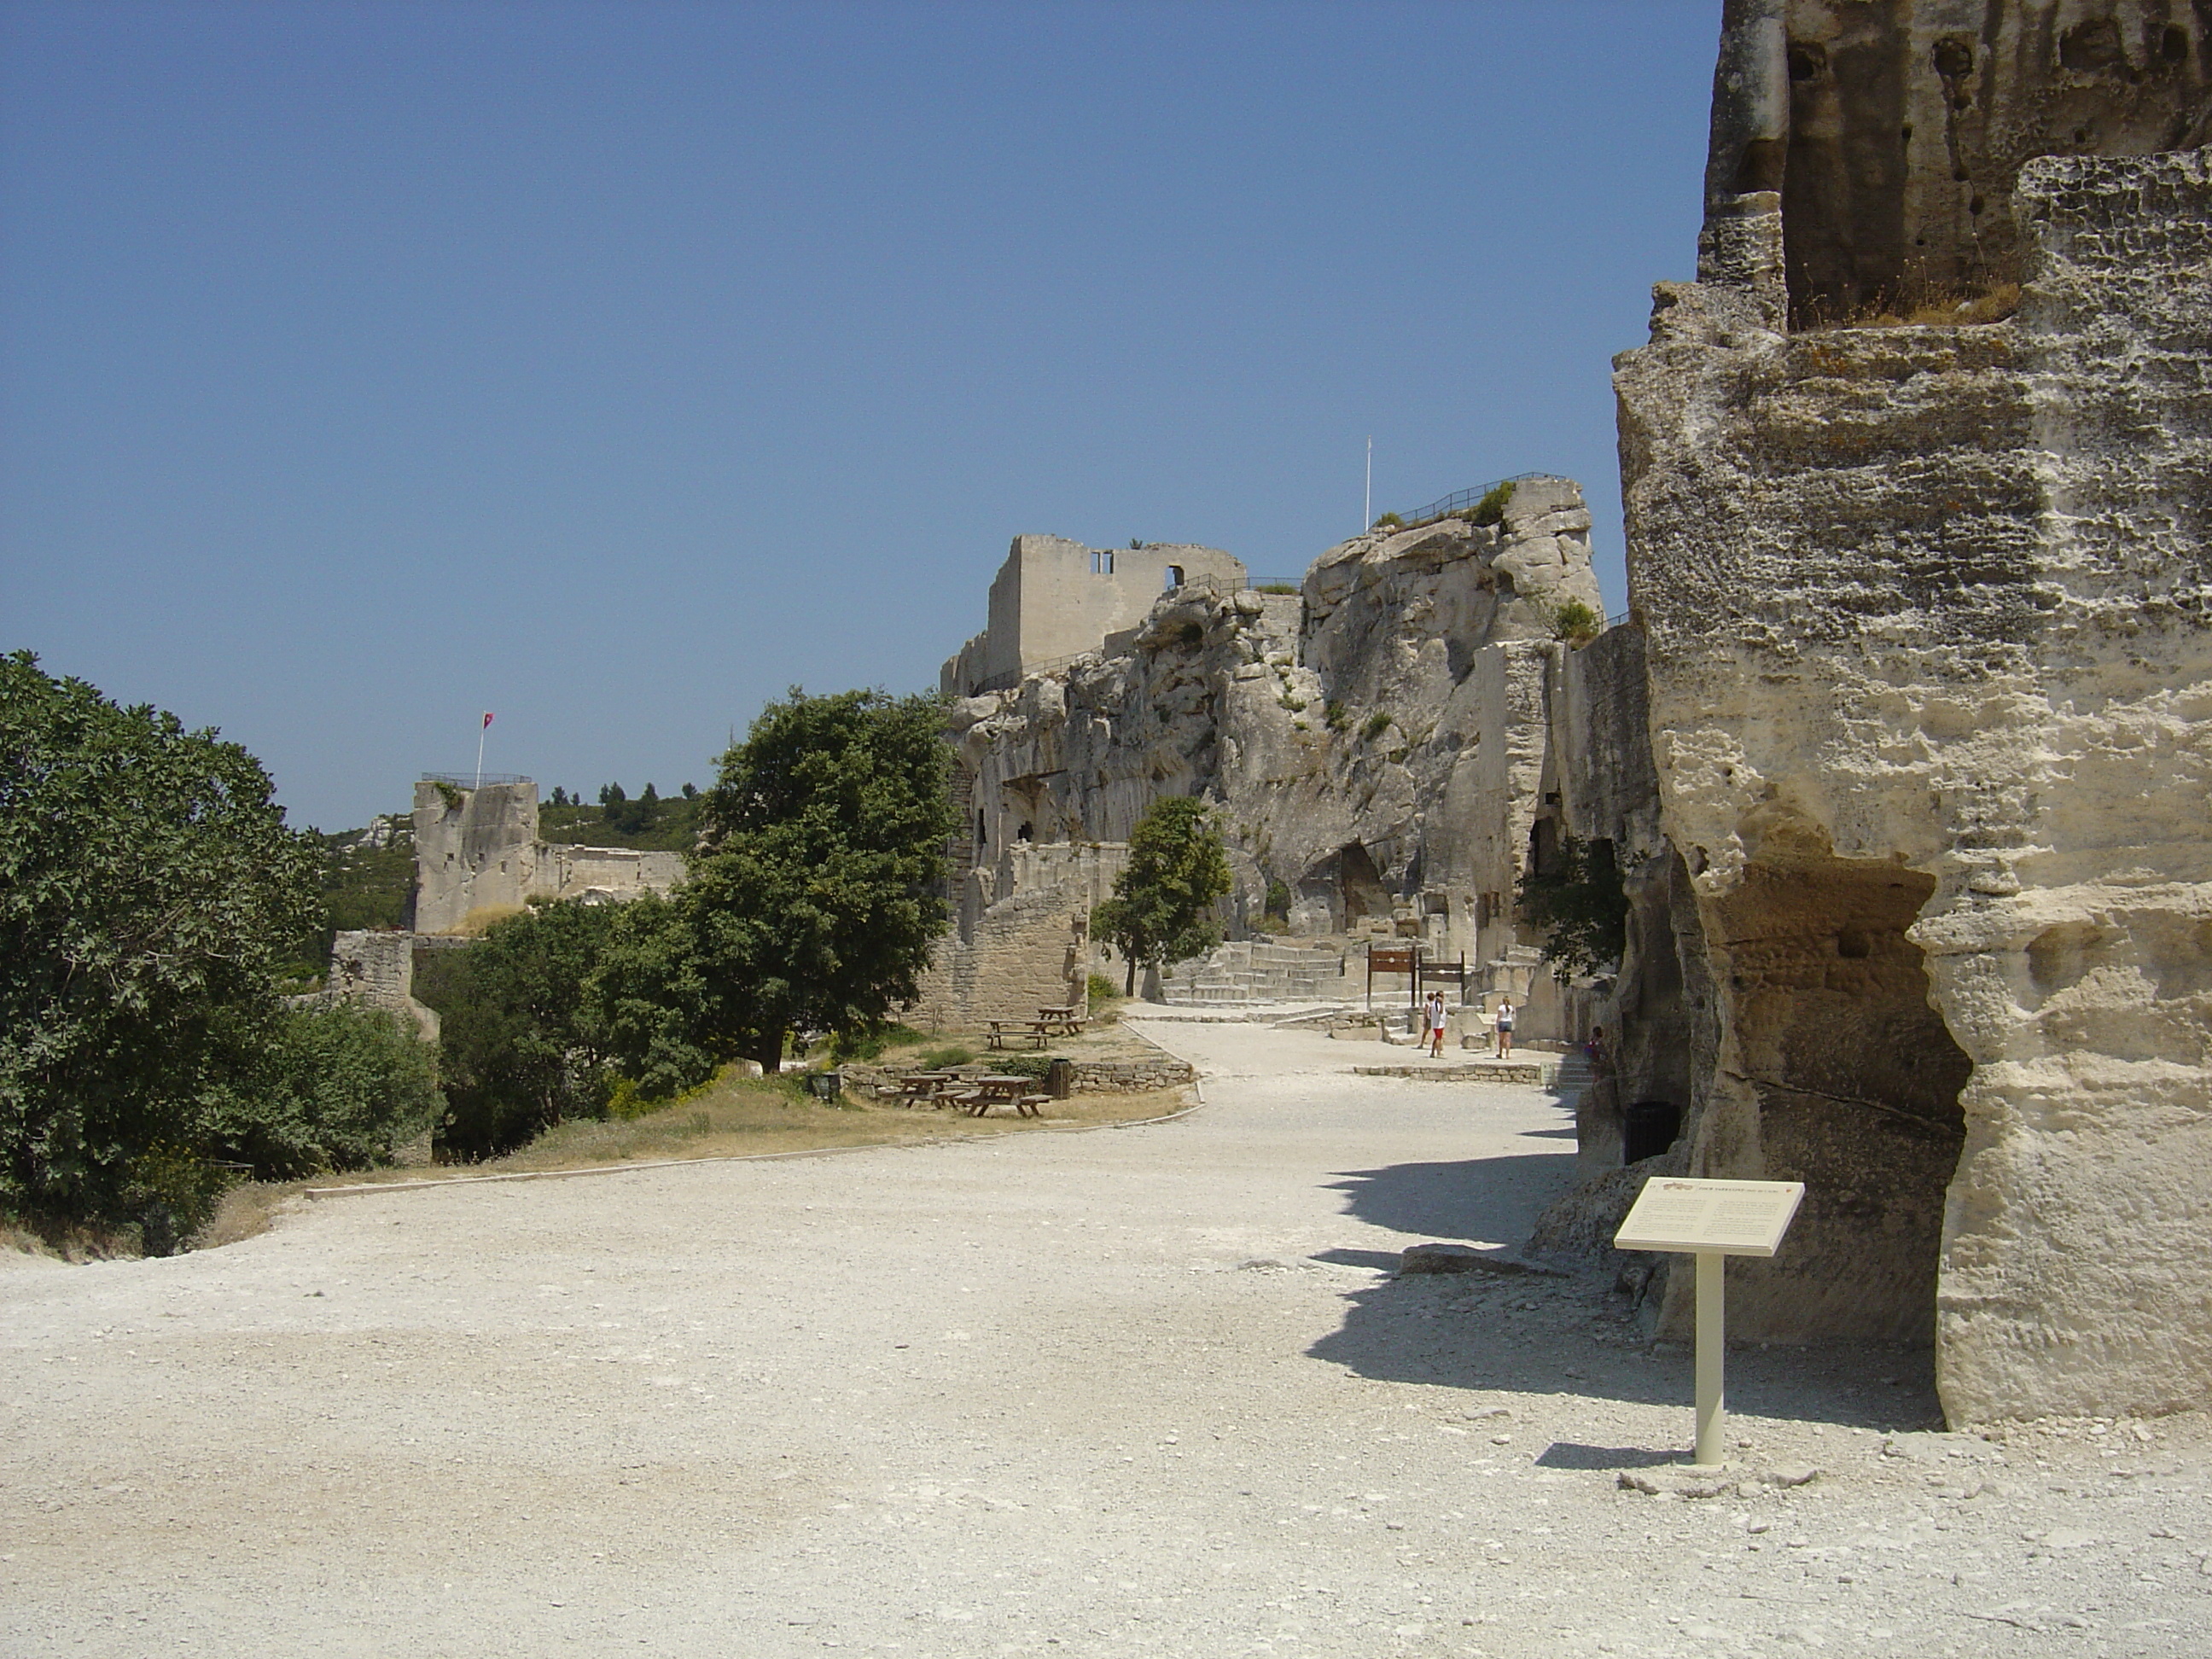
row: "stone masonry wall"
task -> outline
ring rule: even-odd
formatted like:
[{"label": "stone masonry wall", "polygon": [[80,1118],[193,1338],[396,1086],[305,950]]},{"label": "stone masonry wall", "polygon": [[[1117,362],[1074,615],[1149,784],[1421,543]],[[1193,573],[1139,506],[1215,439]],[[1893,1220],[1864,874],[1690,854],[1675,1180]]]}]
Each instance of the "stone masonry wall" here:
[{"label": "stone masonry wall", "polygon": [[673,852],[550,844],[539,840],[537,785],[530,781],[464,788],[426,780],[416,785],[412,821],[417,854],[413,926],[421,933],[442,934],[465,931],[521,908],[533,898],[615,902],[645,891],[666,892],[684,878],[684,856]]}]

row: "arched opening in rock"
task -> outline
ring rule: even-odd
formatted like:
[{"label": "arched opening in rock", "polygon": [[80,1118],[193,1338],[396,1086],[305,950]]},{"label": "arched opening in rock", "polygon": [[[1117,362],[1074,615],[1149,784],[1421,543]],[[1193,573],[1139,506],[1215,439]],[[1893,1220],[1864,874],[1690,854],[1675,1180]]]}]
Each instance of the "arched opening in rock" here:
[{"label": "arched opening in rock", "polygon": [[1737,1073],[1756,1106],[1756,1125],[1709,1121],[1699,1136],[1719,1175],[1754,1149],[1765,1178],[1805,1181],[1808,1197],[1780,1256],[1747,1269],[1731,1296],[1731,1323],[1741,1335],[1771,1340],[1932,1341],[1942,1210],[1965,1137],[1959,1094],[1972,1067],[1932,1005],[1923,953],[1905,935],[1934,890],[1933,878],[1890,864],[1799,852],[1753,862],[1741,884],[1717,902],[1723,994],[1729,1000]]}]

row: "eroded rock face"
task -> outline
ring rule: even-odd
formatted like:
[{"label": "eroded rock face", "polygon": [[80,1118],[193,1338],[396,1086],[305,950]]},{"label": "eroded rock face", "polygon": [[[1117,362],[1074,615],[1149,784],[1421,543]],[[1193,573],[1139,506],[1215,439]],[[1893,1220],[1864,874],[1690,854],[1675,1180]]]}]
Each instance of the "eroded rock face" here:
[{"label": "eroded rock face", "polygon": [[2020,3],[2018,0],[1729,0],[1715,99],[1715,137],[1706,186],[1710,204],[1757,191],[1780,191],[1785,219],[1789,307],[1800,326],[1828,323],[1874,310],[1957,305],[2023,278],[2028,257],[2014,205],[2021,169],[2039,156],[2139,155],[2201,147],[2212,136],[2212,16],[2191,0],[2097,0],[2097,4]]},{"label": "eroded rock face", "polygon": [[[2039,1412],[2158,1410],[2204,1403],[2212,1372],[2212,564],[2204,519],[2212,498],[2212,198],[2203,154],[2033,161],[2017,174],[2023,305],[2015,320],[1985,326],[1779,331],[1777,198],[1746,197],[1726,215],[1730,280],[1662,291],[1651,345],[1619,362],[1632,598],[1648,633],[1651,732],[1666,836],[1682,858],[1712,971],[1714,1063],[1695,1078],[1692,1167],[1701,1174],[1807,1179],[1809,1200],[1784,1255],[1736,1279],[1734,1328],[1751,1338],[1935,1337],[1945,1407],[1955,1421]],[[1684,1318],[1686,1285],[1669,1287],[1666,1318]]]},{"label": "eroded rock face", "polygon": [[[995,873],[1010,849],[1057,843],[1121,843],[1152,801],[1171,793],[1203,796],[1222,805],[1237,884],[1231,911],[1239,927],[1311,935],[1370,930],[1420,937],[1433,952],[1466,953],[1472,966],[1512,956],[1517,1000],[1536,978],[1535,953],[1518,940],[1510,901],[1543,803],[1556,614],[1570,600],[1601,609],[1589,556],[1589,515],[1571,481],[1521,481],[1495,526],[1455,520],[1353,538],[1315,562],[1298,595],[1220,590],[1196,581],[1168,595],[1109,651],[953,707],[967,823],[956,854],[964,890],[988,888],[998,903],[1022,886]],[[981,912],[963,921],[958,950],[985,927]]]}]

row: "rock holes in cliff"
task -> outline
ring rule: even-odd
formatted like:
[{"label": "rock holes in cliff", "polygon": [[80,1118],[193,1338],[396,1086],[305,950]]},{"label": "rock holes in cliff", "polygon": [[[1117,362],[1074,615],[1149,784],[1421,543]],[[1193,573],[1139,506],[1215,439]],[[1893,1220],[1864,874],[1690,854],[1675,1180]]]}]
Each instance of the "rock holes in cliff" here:
[{"label": "rock holes in cliff", "polygon": [[1972,1067],[1932,1005],[1923,953],[1905,935],[1935,888],[1932,878],[1886,863],[1801,854],[1751,865],[1741,884],[1721,903],[1732,969],[1729,992],[1738,1066],[1757,1103],[1757,1140],[1767,1178],[1804,1180],[1808,1200],[1783,1255],[1754,1279],[1743,1330],[1773,1340],[1932,1341],[1943,1202],[1964,1139],[1959,1093]]}]

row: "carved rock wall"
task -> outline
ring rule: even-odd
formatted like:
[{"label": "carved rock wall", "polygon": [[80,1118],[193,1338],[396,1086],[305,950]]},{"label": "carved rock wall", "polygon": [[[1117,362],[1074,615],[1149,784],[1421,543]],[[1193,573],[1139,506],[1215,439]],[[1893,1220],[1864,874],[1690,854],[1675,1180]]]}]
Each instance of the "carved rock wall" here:
[{"label": "carved rock wall", "polygon": [[[1647,630],[1651,731],[1667,837],[1680,853],[1711,976],[1712,1055],[1692,1076],[1691,1166],[1701,1174],[1806,1178],[1808,1205],[1782,1256],[1736,1274],[1731,1321],[1747,1337],[1934,1337],[1946,1409],[1955,1421],[2040,1411],[2155,1410],[2203,1402],[2212,1376],[2212,1291],[2197,1266],[2212,1243],[2212,584],[2203,517],[2212,494],[2212,290],[2204,155],[2136,159],[2035,161],[2018,179],[2026,295],[2017,320],[1988,326],[1778,332],[1771,293],[1716,284],[1661,290],[1652,344],[1619,362],[1632,598]],[[1731,204],[1735,269],[1758,279],[1783,235],[1771,195]],[[1677,1328],[1687,1318],[1684,1274],[1662,1317]]]}]

